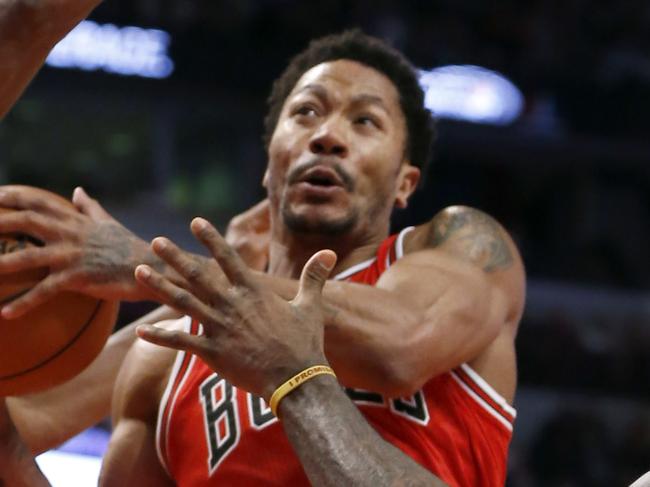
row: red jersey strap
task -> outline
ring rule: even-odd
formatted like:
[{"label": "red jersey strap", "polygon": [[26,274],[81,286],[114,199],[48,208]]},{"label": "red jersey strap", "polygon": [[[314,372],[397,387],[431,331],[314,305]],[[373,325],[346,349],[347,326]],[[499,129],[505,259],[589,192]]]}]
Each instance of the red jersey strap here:
[{"label": "red jersey strap", "polygon": [[404,255],[403,243],[405,235],[414,229],[414,227],[406,227],[400,233],[391,235],[380,244],[375,257],[357,264],[341,272],[332,278],[335,280],[345,280],[355,282],[362,282],[368,284],[374,284],[381,274],[393,264],[393,263]]},{"label": "red jersey strap", "polygon": [[[191,369],[196,357],[183,351],[178,351],[167,385],[160,402],[156,430],[156,448],[159,459],[162,465],[169,475],[168,460],[168,440],[171,417],[178,394]],[[196,335],[200,333],[200,324],[188,316],[185,316],[178,321],[183,321],[183,331]]]},{"label": "red jersey strap", "polygon": [[516,410],[476,372],[468,364],[462,364],[450,372],[451,376],[461,387],[467,394],[511,432],[513,429],[513,424],[516,417]]}]

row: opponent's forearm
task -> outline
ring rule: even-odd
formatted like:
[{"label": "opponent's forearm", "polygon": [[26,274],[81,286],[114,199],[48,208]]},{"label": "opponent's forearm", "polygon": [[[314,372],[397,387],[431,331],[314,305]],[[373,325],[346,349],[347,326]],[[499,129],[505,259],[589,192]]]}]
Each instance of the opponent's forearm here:
[{"label": "opponent's forearm", "polygon": [[445,486],[443,482],[392,445],[383,440],[371,427],[347,397],[334,377],[323,375],[308,381],[285,397],[279,404],[279,415],[286,434],[313,485],[326,486],[354,485],[359,486]]},{"label": "opponent's forearm", "polygon": [[52,47],[80,21],[85,18],[102,0],[0,0],[0,119],[4,116],[42,65]]},{"label": "opponent's forearm", "polygon": [[[103,299],[123,301],[133,301],[156,300],[157,296],[148,289],[139,285],[135,278],[134,272],[138,265],[146,264],[173,282],[182,287],[186,286],[185,282],[174,269],[163,261],[153,250],[151,244],[138,236],[116,221],[109,221],[94,227],[93,231],[89,233],[84,243],[88,257],[84,257],[83,266],[91,269],[89,283],[82,291]],[[200,256],[194,256],[201,265],[210,265],[212,261]]]}]

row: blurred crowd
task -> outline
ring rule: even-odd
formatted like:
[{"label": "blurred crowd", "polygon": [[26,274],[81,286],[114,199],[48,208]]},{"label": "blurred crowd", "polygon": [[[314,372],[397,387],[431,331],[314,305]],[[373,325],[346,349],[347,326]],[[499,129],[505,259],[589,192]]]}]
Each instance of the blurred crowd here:
[{"label": "blurred crowd", "polygon": [[[627,486],[650,469],[650,413],[646,411],[635,411],[631,417],[625,418],[626,425],[620,430],[609,418],[618,411],[594,412],[586,400],[581,408],[564,409],[542,420],[538,430],[524,450],[511,451],[507,487],[596,487]],[[621,409],[617,413],[626,414],[627,410]]]},{"label": "blurred crowd", "polygon": [[[116,0],[103,4],[97,15],[102,19],[162,26],[195,39],[209,40],[216,59],[224,65],[236,68],[222,74],[233,82],[247,82],[252,70],[276,74],[288,56],[309,39],[344,27],[359,26],[376,35],[390,40],[422,67],[444,64],[477,64],[507,73],[528,93],[534,93],[542,99],[545,94],[556,95],[563,116],[575,127],[600,133],[639,134],[650,126],[650,122],[643,112],[648,112],[650,81],[650,4],[641,0],[624,0],[619,2],[578,0],[547,0],[483,2],[474,0],[428,2],[423,0],[400,2],[388,0],[332,0],[325,2],[304,2],[297,0],[224,0],[212,2],[205,0]],[[591,103],[596,100],[600,102],[597,111]]]}]

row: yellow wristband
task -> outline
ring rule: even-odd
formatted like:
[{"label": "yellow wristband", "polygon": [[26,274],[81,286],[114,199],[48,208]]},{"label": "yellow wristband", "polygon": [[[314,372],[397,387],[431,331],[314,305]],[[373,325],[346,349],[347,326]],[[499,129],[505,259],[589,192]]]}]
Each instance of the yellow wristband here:
[{"label": "yellow wristband", "polygon": [[321,365],[317,365],[308,368],[300,372],[288,380],[276,389],[271,396],[269,406],[274,415],[277,416],[277,408],[281,399],[308,380],[323,374],[328,374],[336,377],[335,373],[329,366]]}]

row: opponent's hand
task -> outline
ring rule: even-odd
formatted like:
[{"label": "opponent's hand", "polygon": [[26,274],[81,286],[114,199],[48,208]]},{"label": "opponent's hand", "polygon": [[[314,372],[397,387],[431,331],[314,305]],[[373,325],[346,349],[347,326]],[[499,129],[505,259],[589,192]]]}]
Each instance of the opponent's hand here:
[{"label": "opponent's hand", "polygon": [[2,318],[16,318],[62,291],[73,290],[108,300],[139,299],[143,291],[133,278],[133,271],[138,263],[153,262],[148,244],[137,237],[114,219],[94,200],[89,197],[81,188],[76,188],[72,200],[75,208],[55,200],[45,199],[31,193],[13,189],[0,189],[0,206],[17,210],[0,214],[0,233],[25,233],[45,243],[43,247],[31,247],[0,256],[0,275],[15,272],[44,267],[49,268],[49,274],[27,293],[2,308]]},{"label": "opponent's hand", "polygon": [[177,286],[148,266],[142,265],[136,269],[136,279],[156,294],[159,300],[197,319],[203,326],[203,335],[197,336],[178,331],[169,331],[143,324],[135,330],[141,338],[156,344],[193,353],[199,356],[213,369],[234,385],[268,400],[273,391],[293,374],[311,365],[326,364],[323,348],[323,314],[321,302],[321,290],[336,261],[335,253],[325,249],[312,256],[303,269],[298,295],[289,303],[255,281],[253,273],[236,253],[207,221],[197,218],[191,223],[191,229],[196,238],[207,247],[227,278],[218,277],[207,267],[197,267],[189,254],[181,250],[166,238],[156,238],[152,243],[152,249],[190,283],[189,292]]},{"label": "opponent's hand", "polygon": [[224,238],[229,245],[234,249],[248,266],[252,269],[260,271],[264,271],[267,267],[268,261],[270,237],[270,220],[269,203],[268,199],[265,199],[246,211],[236,216],[230,221]]}]

